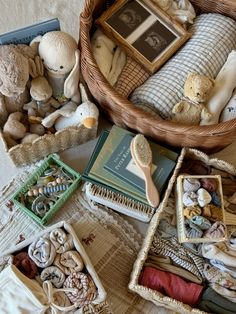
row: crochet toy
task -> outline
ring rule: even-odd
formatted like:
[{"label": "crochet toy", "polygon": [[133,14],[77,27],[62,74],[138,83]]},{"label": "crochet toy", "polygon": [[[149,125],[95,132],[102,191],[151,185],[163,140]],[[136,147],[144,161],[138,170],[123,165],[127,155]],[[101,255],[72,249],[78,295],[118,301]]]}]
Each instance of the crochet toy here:
[{"label": "crochet toy", "polygon": [[45,115],[55,111],[55,108],[57,108],[61,105],[52,97],[52,89],[48,82],[44,76],[44,67],[42,62],[39,56],[36,56],[34,60],[29,60],[31,67],[31,71],[30,73],[32,78],[30,90],[30,94],[32,98],[31,102],[24,105],[23,109],[28,111],[29,117],[34,116],[45,117]]},{"label": "crochet toy", "polygon": [[172,121],[188,125],[199,125],[200,121],[204,119],[206,121],[210,120],[211,115],[207,109],[206,110],[205,104],[214,85],[214,81],[206,76],[195,73],[190,73],[187,77],[186,81],[184,85],[184,98],[178,103],[174,106],[172,110],[173,116]]},{"label": "crochet toy", "polygon": [[80,95],[78,86],[79,80],[79,51],[75,39],[70,35],[64,32],[60,31],[53,31],[45,34],[45,35],[34,38],[30,45],[35,46],[38,42],[38,52],[43,62],[46,69],[46,76],[52,88],[53,92],[53,97],[62,103],[70,99],[76,103],[80,103]]}]

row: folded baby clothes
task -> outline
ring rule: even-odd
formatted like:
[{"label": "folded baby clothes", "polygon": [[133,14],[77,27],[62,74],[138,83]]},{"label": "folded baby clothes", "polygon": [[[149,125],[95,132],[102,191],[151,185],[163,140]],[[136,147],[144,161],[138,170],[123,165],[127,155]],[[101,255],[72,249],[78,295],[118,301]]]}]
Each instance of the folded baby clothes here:
[{"label": "folded baby clothes", "polygon": [[155,268],[160,270],[169,272],[177,275],[185,279],[185,280],[200,284],[202,283],[202,280],[201,280],[196,276],[187,270],[179,266],[176,266],[169,257],[152,255],[148,255],[148,256],[144,266],[147,266]]},{"label": "folded baby clothes", "polygon": [[236,263],[236,250],[231,248],[227,243],[223,242],[218,242],[220,243],[204,243],[202,246],[202,254],[205,258],[219,261],[219,263],[222,263],[227,266],[235,267]]},{"label": "folded baby clothes", "polygon": [[208,261],[210,262],[210,264],[222,271],[227,273],[231,275],[234,278],[236,278],[236,267],[227,266],[222,263],[222,262],[212,259]]},{"label": "folded baby clothes", "polygon": [[191,239],[192,238],[201,238],[203,234],[203,231],[195,224],[190,221],[192,220],[187,220],[187,218],[184,222],[185,233],[186,237]]},{"label": "folded baby clothes", "polygon": [[232,302],[215,292],[212,288],[208,287],[203,293],[201,298],[201,302],[199,303],[197,307],[202,310],[210,313],[223,314],[235,314],[235,303]]},{"label": "folded baby clothes", "polygon": [[57,253],[63,253],[67,251],[72,250],[74,247],[73,239],[71,234],[66,234],[61,228],[57,228],[50,232],[50,239],[53,244],[55,248]]},{"label": "folded baby clothes", "polygon": [[184,192],[195,192],[199,189],[201,185],[198,179],[192,178],[185,178],[183,181],[183,188]]},{"label": "folded baby clothes", "polygon": [[43,268],[51,265],[53,262],[56,255],[56,250],[54,246],[50,240],[48,238],[44,237],[40,237],[39,239],[29,245],[28,252],[30,258],[34,261],[37,266]]},{"label": "folded baby clothes", "polygon": [[202,230],[206,230],[210,228],[211,226],[211,224],[209,220],[202,216],[194,216],[190,219],[192,223],[196,225]]},{"label": "folded baby clothes", "polygon": [[173,262],[177,265],[178,265],[194,274],[196,276],[201,280],[203,280],[204,276],[203,271],[204,261],[201,257],[196,255],[181,245],[178,241],[176,237],[173,237],[169,239],[162,239],[158,237],[154,237],[151,248],[150,249],[151,254],[155,253],[157,255],[162,255],[170,257]]},{"label": "folded baby clothes", "polygon": [[106,36],[102,31],[98,30],[96,30],[91,40],[92,51],[99,68],[103,75],[107,78],[109,74],[111,68],[113,56],[114,56],[114,52],[116,45],[113,41]]},{"label": "folded baby clothes", "polygon": [[96,286],[95,285],[90,275],[84,274],[86,273],[79,272],[75,273],[75,272],[66,278],[66,279],[63,286],[65,288],[70,288],[74,289],[74,292],[65,292],[71,302],[77,304],[79,308],[80,307],[89,304],[96,298],[97,294]]},{"label": "folded baby clothes", "polygon": [[48,267],[43,269],[42,273],[41,271],[40,279],[43,281],[51,281],[52,284],[57,288],[63,287],[62,286],[65,280],[65,275],[58,267],[54,266],[50,266]]},{"label": "folded baby clothes", "polygon": [[234,278],[229,274],[219,270],[219,269],[215,267],[208,264],[205,264],[204,267],[204,274],[207,280],[212,284],[216,284],[228,289],[236,291],[236,279]]},{"label": "folded baby clothes", "polygon": [[236,48],[236,22],[232,19],[223,15],[212,13],[199,15],[195,20],[189,31],[193,35],[185,44],[162,68],[153,75],[142,85],[135,90],[131,96],[131,100],[135,105],[144,107],[147,104],[155,109],[157,114],[166,119],[170,119],[172,115],[172,108],[183,98],[183,87],[188,73],[193,72],[215,78],[226,61],[229,54],[232,50]]},{"label": "folded baby clothes", "polygon": [[219,221],[217,221],[204,233],[204,237],[211,239],[215,239],[224,238],[226,235],[226,227],[224,223]]},{"label": "folded baby clothes", "polygon": [[178,276],[170,273],[161,271],[150,267],[145,267],[139,279],[139,284],[152,289],[156,290],[165,295],[189,305],[194,306],[199,302],[203,288],[203,286],[193,283],[188,283]]},{"label": "folded baby clothes", "polygon": [[232,302],[236,303],[236,291],[234,290],[229,289],[222,286],[216,283],[214,283],[210,285],[212,289],[216,291],[219,294],[225,298],[231,301]]},{"label": "folded baby clothes", "polygon": [[82,270],[84,266],[83,260],[82,259],[80,255],[77,251],[68,251],[61,254],[57,254],[55,259],[54,261],[54,265],[58,267],[65,275],[69,275],[74,272],[78,272]]}]

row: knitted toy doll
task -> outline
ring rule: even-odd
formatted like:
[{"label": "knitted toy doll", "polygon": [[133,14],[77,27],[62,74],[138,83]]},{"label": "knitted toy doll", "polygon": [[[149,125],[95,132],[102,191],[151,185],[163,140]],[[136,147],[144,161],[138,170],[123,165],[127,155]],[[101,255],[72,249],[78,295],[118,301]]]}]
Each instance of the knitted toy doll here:
[{"label": "knitted toy doll", "polygon": [[76,41],[72,36],[67,33],[60,31],[53,31],[45,34],[45,35],[34,38],[30,45],[34,46],[38,44],[38,52],[44,64],[46,70],[45,75],[53,91],[53,97],[61,103],[63,103],[70,99],[71,100],[78,104],[80,103],[80,95],[78,86],[79,80],[79,52]]}]

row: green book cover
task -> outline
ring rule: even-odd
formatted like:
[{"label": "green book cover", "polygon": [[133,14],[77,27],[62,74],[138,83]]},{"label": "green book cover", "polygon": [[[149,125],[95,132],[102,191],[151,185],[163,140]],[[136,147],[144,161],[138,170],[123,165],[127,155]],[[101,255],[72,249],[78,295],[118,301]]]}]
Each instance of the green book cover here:
[{"label": "green book cover", "polygon": [[125,182],[104,168],[105,163],[107,162],[111,155],[114,150],[119,144],[123,137],[118,134],[113,126],[104,144],[92,166],[89,172],[89,177],[97,181],[100,181],[105,184],[121,192],[123,192],[127,195],[138,200],[143,203],[148,204],[145,193],[139,192],[141,191],[134,187],[130,184]]},{"label": "green book cover", "polygon": [[[106,181],[104,184],[104,180],[97,178],[95,177],[97,176],[90,176],[90,169],[91,169],[107,138],[109,134],[109,132],[108,130],[104,130],[100,136],[94,150],[88,163],[84,171],[82,176],[83,180],[88,181],[97,185],[99,185],[106,188],[111,190],[115,192],[118,192],[130,198],[136,199],[140,198],[138,196],[134,198],[134,197],[131,196],[129,192],[126,192],[126,194],[123,190],[119,190],[116,188],[110,186]],[[143,204],[143,200],[141,197],[140,200]],[[145,201],[144,203],[147,204],[145,199]]]},{"label": "green book cover", "polygon": [[[113,152],[108,161],[104,166],[105,169],[114,174],[120,178],[124,181],[130,184],[144,194],[145,194],[145,184],[144,177],[142,172],[136,165],[132,158],[130,150],[130,145],[133,138],[133,134],[126,134],[123,138],[120,143]],[[175,162],[160,153],[159,149],[157,149],[155,143],[150,143],[152,150],[153,159],[152,170],[152,177],[153,181],[159,192],[161,192],[167,180],[175,165]]]},{"label": "green book cover", "polygon": [[[118,127],[114,125],[111,130],[102,148],[98,154],[96,159],[90,169],[89,174],[90,179],[96,180],[97,182],[101,182],[108,186],[113,188],[121,192],[146,204],[148,204],[145,193],[144,182],[142,187],[140,188],[137,183],[135,184],[126,178],[124,178],[125,176],[118,175],[110,170],[106,169],[108,162],[112,155],[117,149],[121,144],[125,137],[128,135],[130,136],[130,141],[134,134],[128,131]],[[178,154],[172,151],[162,147],[155,143],[150,142],[153,154],[158,158],[161,154],[162,162],[162,166],[158,170],[156,176],[157,180],[159,176],[159,192],[162,189],[164,184],[168,178],[175,165],[175,161],[177,158]],[[171,158],[169,159],[164,157],[162,154]],[[154,166],[153,168],[155,173],[156,166]]]}]

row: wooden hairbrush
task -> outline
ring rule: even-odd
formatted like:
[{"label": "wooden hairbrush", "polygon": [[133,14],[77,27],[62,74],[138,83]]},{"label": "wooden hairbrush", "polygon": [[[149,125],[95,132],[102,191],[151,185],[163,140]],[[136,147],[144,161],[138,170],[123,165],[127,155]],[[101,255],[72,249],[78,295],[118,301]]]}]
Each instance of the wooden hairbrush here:
[{"label": "wooden hairbrush", "polygon": [[149,203],[152,207],[157,207],[159,204],[160,200],[160,196],[158,191],[152,179],[151,169],[152,167],[152,152],[149,144],[145,137],[141,134],[137,134],[132,140],[130,145],[131,155],[135,163],[139,169],[143,172],[145,181],[145,185],[146,197]]}]

